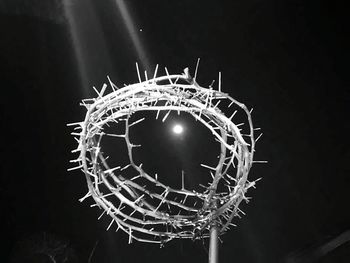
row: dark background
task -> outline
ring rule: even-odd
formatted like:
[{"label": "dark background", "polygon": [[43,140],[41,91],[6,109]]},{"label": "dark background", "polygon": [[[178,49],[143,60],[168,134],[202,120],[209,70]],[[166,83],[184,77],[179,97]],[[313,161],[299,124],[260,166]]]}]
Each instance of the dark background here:
[{"label": "dark background", "polygon": [[[163,248],[140,243],[127,244],[128,237],[123,232],[105,231],[109,220],[97,221],[98,211],[89,207],[91,201],[77,202],[87,192],[84,176],[78,171],[68,173],[69,160],[74,157],[70,152],[76,146],[66,123],[80,121],[84,118],[84,109],[78,106],[80,100],[94,95],[92,86],[101,87],[108,75],[119,85],[137,82],[135,62],[152,73],[156,63],[174,73],[180,73],[188,65],[193,72],[197,58],[201,58],[197,82],[207,87],[219,72],[223,71],[223,89],[250,108],[254,107],[253,118],[255,125],[262,128],[264,135],[257,145],[257,158],[268,160],[269,164],[256,164],[249,175],[253,178],[263,177],[256,189],[249,192],[253,200],[242,208],[247,215],[235,222],[238,226],[222,237],[223,243],[220,248],[221,262],[350,262],[349,241],[328,253],[316,249],[350,229],[349,196],[349,88],[349,58],[347,16],[345,8],[335,2],[305,1],[211,1],[177,0],[124,1],[134,25],[134,31],[128,31],[121,14],[120,1],[51,1],[8,1],[0,0],[0,65],[2,138],[0,191],[1,195],[1,257],[10,262],[49,262],[45,256],[33,255],[33,251],[48,251],[57,255],[57,262],[88,262],[92,249],[96,246],[90,262],[206,262],[208,242],[172,241]],[[166,167],[167,159],[156,155],[153,161]],[[137,52],[131,37],[140,39],[141,51]],[[196,130],[188,131],[195,138]],[[199,150],[206,147],[194,144]]]}]

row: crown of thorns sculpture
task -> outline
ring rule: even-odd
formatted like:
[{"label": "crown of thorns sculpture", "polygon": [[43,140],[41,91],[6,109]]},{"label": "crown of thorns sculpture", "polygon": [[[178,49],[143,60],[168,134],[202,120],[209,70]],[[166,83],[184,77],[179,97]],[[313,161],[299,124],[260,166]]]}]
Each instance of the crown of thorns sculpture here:
[{"label": "crown of thorns sculpture", "polygon": [[[89,191],[80,201],[91,196],[95,202],[94,206],[98,206],[103,211],[99,218],[105,214],[110,216],[111,220],[107,230],[113,225],[129,235],[129,244],[133,240],[163,244],[175,238],[199,239],[208,237],[210,226],[217,225],[221,235],[228,230],[234,217],[244,213],[238,208],[242,200],[249,201],[245,194],[249,188],[254,186],[256,181],[248,181],[248,174],[253,162],[254,145],[260,136],[255,140],[251,114],[246,106],[221,91],[221,76],[219,72],[218,89],[204,88],[197,84],[196,77],[191,78],[186,67],[183,74],[169,75],[165,67],[166,75],[157,78],[157,66],[153,77],[149,80],[145,72],[145,80],[142,81],[137,67],[139,82],[119,89],[108,79],[112,92],[105,96],[106,83],[96,98],[83,100],[82,105],[88,109],[84,121],[68,125],[76,126],[72,135],[76,136],[78,147],[71,152],[78,152],[80,157],[70,162],[75,162],[79,165],[68,170],[81,169],[85,174]],[[181,189],[172,188],[160,180],[157,175],[150,174],[138,163],[134,160],[133,153],[138,146],[133,144],[130,139],[130,128],[144,120],[144,117],[130,123],[130,118],[133,114],[142,111],[154,111],[157,120],[161,112],[163,123],[171,112],[186,113],[207,127],[220,145],[220,151],[217,164],[213,167],[205,164],[201,164],[211,176],[212,180],[200,191],[186,189],[183,177]],[[104,136],[110,136],[126,142],[129,164],[123,167],[117,166],[111,167],[103,153],[101,141]],[[126,128],[122,134],[107,133],[105,128],[111,124],[122,125]],[[237,111],[243,111],[246,123],[234,124],[233,119]],[[235,108],[230,116],[225,115],[218,104],[225,104],[225,112]],[[137,174],[131,177],[125,175],[130,169]],[[247,126],[246,134],[242,134],[241,126]],[[219,183],[225,187],[225,191],[219,190]],[[230,175],[232,169],[235,173]]]}]

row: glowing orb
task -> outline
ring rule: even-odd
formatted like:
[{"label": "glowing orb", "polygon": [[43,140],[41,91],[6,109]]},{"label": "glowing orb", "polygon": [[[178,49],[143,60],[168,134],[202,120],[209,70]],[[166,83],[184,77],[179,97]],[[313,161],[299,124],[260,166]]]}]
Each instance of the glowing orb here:
[{"label": "glowing orb", "polygon": [[182,134],[183,132],[183,126],[179,124],[177,124],[173,126],[173,132],[176,134]]}]

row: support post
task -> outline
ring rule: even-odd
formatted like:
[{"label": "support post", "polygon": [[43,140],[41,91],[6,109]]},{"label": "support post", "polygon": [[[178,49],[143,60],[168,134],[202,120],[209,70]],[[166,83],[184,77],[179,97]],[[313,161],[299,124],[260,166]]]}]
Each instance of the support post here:
[{"label": "support post", "polygon": [[214,225],[211,226],[210,233],[209,253],[209,263],[218,263],[219,261],[219,239],[218,240],[219,234],[219,230],[218,226],[214,224]]}]

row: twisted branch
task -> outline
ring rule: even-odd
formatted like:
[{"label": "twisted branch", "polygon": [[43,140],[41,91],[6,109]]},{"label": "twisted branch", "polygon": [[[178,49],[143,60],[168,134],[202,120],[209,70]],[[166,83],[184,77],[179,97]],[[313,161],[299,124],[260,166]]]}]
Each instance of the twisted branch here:
[{"label": "twisted branch", "polygon": [[[184,75],[169,75],[166,70],[166,76],[156,77],[139,82],[119,89],[109,80],[113,92],[104,95],[106,84],[98,94],[97,98],[84,100],[82,104],[87,110],[84,121],[70,124],[75,127],[73,133],[78,143],[78,147],[71,152],[79,152],[79,157],[71,162],[79,164],[75,167],[68,170],[79,169],[83,171],[87,180],[88,192],[80,201],[92,196],[96,204],[103,212],[100,217],[106,214],[112,218],[107,230],[113,225],[129,235],[129,242],[135,240],[162,244],[176,238],[187,238],[194,239],[208,237],[210,225],[214,224],[218,226],[221,234],[228,230],[234,217],[242,213],[238,207],[242,200],[247,200],[246,191],[256,183],[247,181],[247,176],[252,165],[255,145],[254,132],[250,111],[245,106],[221,91],[221,75],[219,75],[219,90],[203,88],[196,83],[195,79],[191,78],[186,68]],[[181,189],[171,187],[161,182],[156,175],[151,175],[142,168],[142,164],[137,164],[133,157],[134,150],[137,146],[132,143],[129,135],[131,127],[143,121],[143,118],[130,123],[130,119],[133,114],[144,111],[154,111],[157,119],[160,112],[166,112],[162,120],[164,122],[172,111],[187,113],[208,128],[220,145],[219,163],[214,167],[205,164],[201,164],[213,178],[202,192],[186,189],[183,182]],[[102,151],[101,140],[106,136],[124,139],[130,164],[124,167],[110,167]],[[232,122],[237,110],[242,111],[246,115],[247,141],[243,137],[240,125]],[[125,130],[123,134],[106,133],[104,128],[113,123],[119,125],[125,125]],[[236,109],[228,118],[218,106],[223,101],[227,101],[225,110]],[[137,175],[129,179],[122,174],[130,167]],[[218,191],[221,182],[226,186],[227,191]],[[235,175],[229,175],[230,170],[235,171]],[[154,191],[155,187],[160,190]]]}]

